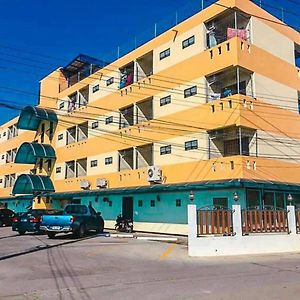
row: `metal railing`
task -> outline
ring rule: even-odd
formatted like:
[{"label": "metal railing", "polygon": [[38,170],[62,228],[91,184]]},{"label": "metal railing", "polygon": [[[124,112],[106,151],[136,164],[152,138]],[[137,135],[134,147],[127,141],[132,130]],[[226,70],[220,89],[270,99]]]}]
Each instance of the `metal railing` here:
[{"label": "metal railing", "polygon": [[198,236],[203,235],[233,235],[232,220],[232,210],[228,209],[199,209],[197,212],[197,232]]},{"label": "metal railing", "polygon": [[242,230],[243,234],[260,233],[276,233],[280,232],[284,233],[288,233],[287,211],[282,209],[264,209],[260,210],[256,209],[243,209],[242,212]]}]

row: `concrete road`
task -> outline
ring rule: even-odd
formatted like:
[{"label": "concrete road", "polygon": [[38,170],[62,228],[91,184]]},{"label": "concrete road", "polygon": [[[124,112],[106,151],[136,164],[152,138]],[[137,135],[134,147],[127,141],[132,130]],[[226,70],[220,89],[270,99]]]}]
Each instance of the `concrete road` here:
[{"label": "concrete road", "polygon": [[281,299],[300,299],[300,254],[286,254],[263,256],[243,256],[232,258],[188,258],[185,243],[178,244],[101,236],[91,236],[83,240],[74,240],[70,237],[49,240],[46,236],[37,236],[33,235],[17,236],[11,233],[10,228],[0,228],[0,299],[144,299]]}]

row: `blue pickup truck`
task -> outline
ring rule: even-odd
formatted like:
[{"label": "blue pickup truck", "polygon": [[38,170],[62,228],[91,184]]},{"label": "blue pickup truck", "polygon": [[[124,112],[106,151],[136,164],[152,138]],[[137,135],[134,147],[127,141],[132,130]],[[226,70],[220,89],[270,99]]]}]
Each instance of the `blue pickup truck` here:
[{"label": "blue pickup truck", "polygon": [[104,226],[104,221],[100,213],[95,211],[93,207],[80,204],[70,204],[65,207],[64,211],[57,214],[51,215],[43,215],[41,221],[40,229],[46,232],[49,238],[54,238],[56,234],[63,233],[73,233],[77,237],[82,237],[89,231],[94,230],[98,233],[103,232]]}]

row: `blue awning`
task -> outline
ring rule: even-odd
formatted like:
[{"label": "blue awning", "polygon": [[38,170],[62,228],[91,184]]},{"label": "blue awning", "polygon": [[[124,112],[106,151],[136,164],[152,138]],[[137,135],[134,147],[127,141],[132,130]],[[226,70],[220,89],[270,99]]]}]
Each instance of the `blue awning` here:
[{"label": "blue awning", "polygon": [[54,192],[55,190],[52,182],[50,178],[51,177],[45,176],[26,174],[21,174],[17,179],[14,185],[12,192],[13,195],[32,195],[37,193]]},{"label": "blue awning", "polygon": [[55,151],[51,145],[45,144],[33,143],[25,142],[18,148],[15,159],[15,163],[28,164],[35,164],[39,158],[45,159],[56,159]]},{"label": "blue awning", "polygon": [[22,111],[19,117],[17,125],[17,128],[27,130],[33,130],[33,131],[37,130],[41,121],[46,120],[51,121],[55,123],[57,123],[57,117],[56,113],[52,110],[33,106],[26,106]]}]

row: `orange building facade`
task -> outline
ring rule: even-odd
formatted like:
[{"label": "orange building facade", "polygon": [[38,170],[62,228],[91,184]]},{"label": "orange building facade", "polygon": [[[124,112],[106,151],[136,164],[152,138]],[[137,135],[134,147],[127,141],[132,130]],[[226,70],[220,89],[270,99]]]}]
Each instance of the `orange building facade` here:
[{"label": "orange building facade", "polygon": [[101,61],[81,54],[69,64],[54,71],[40,82],[40,99],[38,107],[25,107],[19,117],[0,126],[0,203],[20,212],[30,206],[37,208],[61,208],[67,203],[90,203],[104,215],[107,227],[112,227],[117,215],[121,213],[133,219],[136,230],[186,234],[187,230],[187,204],[194,203],[199,207],[227,207],[236,202],[245,207],[285,207],[288,199],[300,205],[300,121],[298,108],[300,91],[300,34],[254,4],[250,1],[224,0],[212,5],[112,63]]}]

